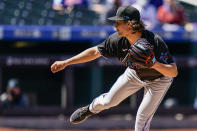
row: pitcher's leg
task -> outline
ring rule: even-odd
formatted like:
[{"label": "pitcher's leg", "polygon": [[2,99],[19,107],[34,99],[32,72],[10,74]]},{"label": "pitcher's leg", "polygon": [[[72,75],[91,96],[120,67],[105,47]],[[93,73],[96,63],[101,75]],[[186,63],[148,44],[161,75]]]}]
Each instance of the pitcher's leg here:
[{"label": "pitcher's leg", "polygon": [[132,76],[128,75],[129,70],[126,70],[124,74],[119,77],[108,93],[103,94],[93,100],[93,102],[91,103],[89,108],[91,112],[96,113],[102,112],[101,111],[117,105],[129,96],[136,92],[137,91],[142,87],[142,82],[141,84],[139,80],[138,82],[135,77],[136,76]]},{"label": "pitcher's leg", "polygon": [[123,75],[121,75],[112,87],[108,93],[103,94],[100,96],[94,99],[93,102],[89,105],[78,109],[72,114],[70,118],[70,122],[74,124],[78,124],[84,121],[89,117],[105,109],[107,109],[118,104],[130,95],[134,93],[138,90],[143,86],[144,82],[140,81],[133,73],[133,70],[127,68]]},{"label": "pitcher's leg", "polygon": [[137,114],[136,118],[135,131],[149,131],[151,121],[154,114],[162,100],[166,93],[172,82],[172,78],[166,77],[164,77],[157,81],[150,82],[144,90],[144,96],[139,108]]}]

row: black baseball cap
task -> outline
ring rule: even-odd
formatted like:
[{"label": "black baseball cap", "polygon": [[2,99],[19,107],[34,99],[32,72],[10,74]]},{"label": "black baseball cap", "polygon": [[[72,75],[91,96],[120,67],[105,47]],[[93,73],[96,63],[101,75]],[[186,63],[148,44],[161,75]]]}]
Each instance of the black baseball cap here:
[{"label": "black baseball cap", "polygon": [[135,7],[131,6],[122,6],[120,7],[119,7],[116,13],[116,16],[114,16],[107,19],[114,21],[121,20],[133,20],[140,21],[140,14],[139,12]]}]

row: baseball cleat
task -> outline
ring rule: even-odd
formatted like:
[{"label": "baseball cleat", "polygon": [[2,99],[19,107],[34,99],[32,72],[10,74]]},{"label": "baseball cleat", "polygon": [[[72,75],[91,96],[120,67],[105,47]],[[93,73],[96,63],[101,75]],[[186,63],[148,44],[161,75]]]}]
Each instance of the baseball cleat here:
[{"label": "baseball cleat", "polygon": [[89,117],[95,114],[91,112],[90,113],[89,106],[90,105],[86,105],[88,106],[82,107],[78,109],[72,114],[70,118],[70,122],[73,124],[77,124],[81,123],[87,119]]}]

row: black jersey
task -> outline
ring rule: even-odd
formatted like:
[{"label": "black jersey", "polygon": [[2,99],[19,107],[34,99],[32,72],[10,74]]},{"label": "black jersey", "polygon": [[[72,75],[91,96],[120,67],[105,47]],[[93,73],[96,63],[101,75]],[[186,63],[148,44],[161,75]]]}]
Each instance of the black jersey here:
[{"label": "black jersey", "polygon": [[[127,51],[131,46],[131,45],[127,39],[126,37],[120,37],[117,32],[108,37],[106,40],[97,46],[98,50],[102,56],[107,57],[117,57],[120,61],[126,57],[124,56],[128,53],[124,51]],[[158,62],[166,64],[174,63],[172,56],[170,54],[167,46],[160,36],[151,32],[147,30],[146,30],[144,31],[143,32],[141,38],[145,38],[149,43],[153,45],[153,47],[156,59]],[[134,69],[141,80],[154,80],[154,79],[162,77],[163,75],[159,72],[154,69],[143,67],[135,63],[130,63],[132,64],[127,64],[129,67],[130,68]]]}]

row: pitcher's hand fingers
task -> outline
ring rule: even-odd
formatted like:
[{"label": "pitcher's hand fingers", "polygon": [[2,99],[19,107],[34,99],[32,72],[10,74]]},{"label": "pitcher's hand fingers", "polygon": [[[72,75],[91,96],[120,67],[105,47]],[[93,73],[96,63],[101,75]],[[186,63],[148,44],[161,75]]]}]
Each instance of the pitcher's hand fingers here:
[{"label": "pitcher's hand fingers", "polygon": [[57,64],[55,62],[51,67],[51,71],[54,73],[58,72],[57,71]]}]

